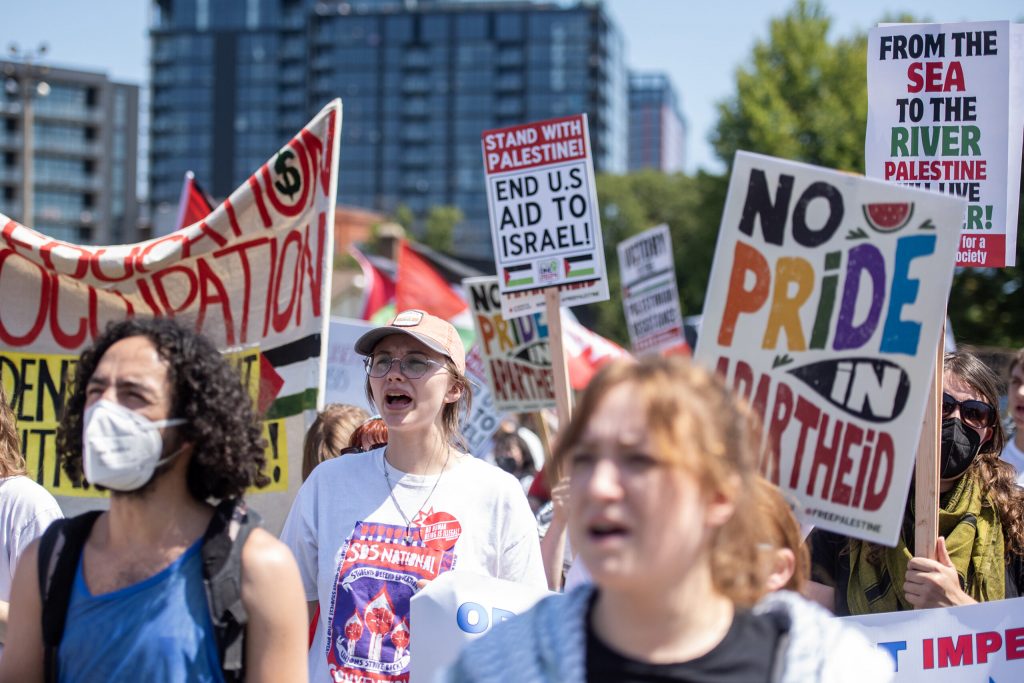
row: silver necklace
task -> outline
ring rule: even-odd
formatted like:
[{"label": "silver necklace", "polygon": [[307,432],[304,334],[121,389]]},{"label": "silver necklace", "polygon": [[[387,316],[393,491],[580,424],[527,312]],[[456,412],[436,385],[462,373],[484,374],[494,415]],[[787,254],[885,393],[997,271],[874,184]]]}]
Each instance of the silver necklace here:
[{"label": "silver necklace", "polygon": [[[404,541],[407,545],[411,543],[412,537],[412,522],[406,515],[399,504],[394,494],[393,486],[389,476],[385,449],[382,453],[382,462],[386,483],[388,487],[390,497],[395,507],[406,525],[406,531],[404,535]],[[449,448],[441,472],[435,481],[434,485],[426,498],[417,511],[413,518],[414,519],[418,518],[420,514],[431,498],[436,490],[447,467],[451,453],[450,446]]]}]

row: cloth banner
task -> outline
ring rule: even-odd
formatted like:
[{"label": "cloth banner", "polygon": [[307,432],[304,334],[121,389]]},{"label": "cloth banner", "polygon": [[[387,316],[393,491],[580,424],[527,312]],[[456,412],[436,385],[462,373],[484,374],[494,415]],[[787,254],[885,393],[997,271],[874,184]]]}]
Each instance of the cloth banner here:
[{"label": "cloth banner", "polygon": [[185,322],[209,338],[236,363],[258,409],[263,412],[270,486],[246,494],[251,506],[262,514],[270,531],[277,534],[301,480],[302,443],[306,427],[322,399],[324,377],[321,357],[326,349],[338,159],[342,109],[340,100],[333,101],[204,220],[162,237],[138,244],[100,247],[69,244],[49,237],[0,215],[0,292],[0,377],[14,408],[30,475],[57,497],[66,515],[105,506],[105,494],[72,485],[56,463],[55,431],[76,358],[111,322],[135,316],[167,316]]},{"label": "cloth banner", "polygon": [[[941,333],[965,200],[740,151],[735,159],[703,312],[702,329],[694,358],[716,371],[760,413],[770,455],[763,466],[766,475],[799,504],[796,512],[802,523],[892,546],[898,538]],[[865,219],[881,207],[890,219],[883,224]]]},{"label": "cloth banner", "polygon": [[468,572],[450,571],[440,575],[412,597],[410,622],[413,626],[410,647],[415,653],[410,662],[410,681],[433,682],[441,670],[455,661],[462,647],[489,631],[494,625],[525,612],[550,592],[522,584]]},{"label": "cloth banner", "polygon": [[887,613],[842,618],[857,625],[876,643],[893,657],[896,683],[1007,683],[1024,681],[1024,597],[952,608],[941,608]]}]

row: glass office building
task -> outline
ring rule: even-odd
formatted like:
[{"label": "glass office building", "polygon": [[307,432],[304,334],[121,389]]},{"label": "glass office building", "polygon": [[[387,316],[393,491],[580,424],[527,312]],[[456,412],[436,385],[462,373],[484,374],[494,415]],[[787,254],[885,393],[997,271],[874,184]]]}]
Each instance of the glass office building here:
[{"label": "glass office building", "polygon": [[600,3],[463,2],[440,0],[416,2],[314,2],[299,0],[158,0],[154,14],[151,195],[154,202],[177,202],[183,173],[190,168],[215,196],[227,195],[330,99],[340,96],[344,102],[338,201],[388,213],[404,203],[420,218],[434,205],[457,205],[466,216],[455,237],[457,254],[486,259],[491,252],[480,144],[481,130],[581,112],[588,113],[596,169],[624,173],[627,163],[627,86],[621,35]]},{"label": "glass office building", "polygon": [[[139,241],[136,184],[139,87],[132,85],[113,83],[103,74],[68,69],[29,67],[19,62],[0,61],[0,75],[5,86],[0,94],[0,212],[50,236],[74,243],[113,244]],[[25,88],[32,96],[32,218],[26,222],[22,205],[23,195],[25,144]]]},{"label": "glass office building", "polygon": [[629,170],[653,169],[668,173],[683,172],[685,164],[685,143],[686,125],[680,111],[675,91],[667,75],[660,73],[639,73],[631,72],[629,76]]}]

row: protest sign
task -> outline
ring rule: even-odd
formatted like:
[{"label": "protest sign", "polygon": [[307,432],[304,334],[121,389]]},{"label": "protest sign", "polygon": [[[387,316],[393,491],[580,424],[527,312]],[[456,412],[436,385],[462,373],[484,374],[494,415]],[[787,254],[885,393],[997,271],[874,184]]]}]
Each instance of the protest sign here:
[{"label": "protest sign", "polygon": [[[865,154],[866,175],[934,191],[957,195],[968,200],[956,265],[995,267],[1015,265],[1024,104],[1024,28],[1004,21],[949,24],[893,24],[872,28],[868,38],[868,117]],[[884,206],[865,216],[867,222],[883,227],[917,219]]]},{"label": "protest sign", "polygon": [[[771,456],[764,466],[767,476],[798,501],[800,521],[872,542],[896,543],[922,423],[952,277],[963,199],[742,152],[736,155],[703,312],[702,330],[694,357],[716,370],[761,414]],[[864,219],[877,206],[898,206],[912,218],[901,225],[880,227]]]},{"label": "protest sign", "polygon": [[472,384],[472,403],[469,415],[463,415],[461,421],[461,434],[466,441],[469,452],[476,457],[484,457],[493,451],[493,436],[500,424],[502,418],[496,408],[493,395],[489,387],[483,360],[479,350],[479,345],[473,345],[466,357],[466,374]]},{"label": "protest sign", "polygon": [[482,144],[493,245],[505,318],[511,318],[543,311],[545,306],[541,291],[556,286],[560,292],[560,304],[568,306],[607,300],[608,294],[600,220],[586,114],[581,114],[482,132]]},{"label": "protest sign", "polygon": [[1024,680],[1024,597],[958,607],[896,612],[843,618],[864,630],[869,638],[893,657],[896,683],[999,683]]},{"label": "protest sign", "polygon": [[637,353],[654,352],[681,347],[685,344],[670,232],[665,224],[647,230],[617,244],[624,310],[633,350]]},{"label": "protest sign", "polygon": [[410,643],[416,654],[410,660],[410,681],[433,681],[441,670],[455,661],[462,647],[489,631],[495,625],[527,610],[550,592],[523,584],[467,572],[449,571],[440,575],[412,597],[410,621],[411,626]]},{"label": "protest sign", "polygon": [[367,377],[364,362],[365,358],[354,350],[355,341],[366,332],[377,326],[360,320],[336,317],[330,319],[327,355],[325,360],[326,370],[325,395],[324,403],[336,403],[354,405],[364,409],[373,414],[377,412],[366,396],[365,387]]},{"label": "protest sign", "polygon": [[73,486],[58,467],[54,437],[72,369],[80,352],[98,337],[108,322],[136,316],[169,316],[190,325],[210,339],[237,364],[259,411],[263,412],[270,486],[250,493],[248,499],[276,534],[300,483],[304,429],[321,399],[324,380],[321,359],[326,344],[341,107],[336,99],[204,220],[169,235],[134,245],[95,247],[62,243],[0,215],[0,291],[0,377],[15,410],[30,475],[55,495],[67,515],[104,505],[104,493]]},{"label": "protest sign", "polygon": [[553,369],[549,343],[549,330],[543,313],[537,312],[522,317],[507,319],[502,314],[498,279],[494,277],[467,278],[463,283],[469,298],[480,350],[496,410],[508,412],[531,412],[556,405]]}]

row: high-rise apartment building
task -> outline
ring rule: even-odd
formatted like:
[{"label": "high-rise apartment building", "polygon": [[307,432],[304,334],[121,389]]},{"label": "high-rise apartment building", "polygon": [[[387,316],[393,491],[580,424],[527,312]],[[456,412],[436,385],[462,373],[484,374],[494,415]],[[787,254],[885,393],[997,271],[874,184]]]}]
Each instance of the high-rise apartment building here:
[{"label": "high-rise apartment building", "polygon": [[56,238],[77,243],[112,244],[138,241],[138,206],[136,192],[136,174],[138,135],[138,86],[111,82],[104,74],[56,68],[41,69],[18,62],[0,61],[0,76],[4,84],[0,102],[0,212],[25,223],[22,202],[25,150],[25,93],[31,96],[32,217],[29,227]]},{"label": "high-rise apartment building", "polygon": [[660,73],[641,73],[631,72],[629,76],[629,171],[649,168],[668,173],[683,172],[685,163],[685,144],[686,124],[681,114],[675,91],[667,75]]},{"label": "high-rise apartment building", "polygon": [[388,213],[404,203],[421,218],[432,205],[457,205],[466,216],[454,239],[459,255],[485,257],[491,252],[480,144],[482,130],[587,111],[597,170],[624,173],[627,163],[627,87],[621,35],[600,3],[462,2],[457,0],[320,2],[308,0],[154,0],[151,150],[151,196],[153,203],[176,203],[184,171],[192,169],[215,196],[227,195],[334,96],[344,102],[338,195],[339,202]]}]

